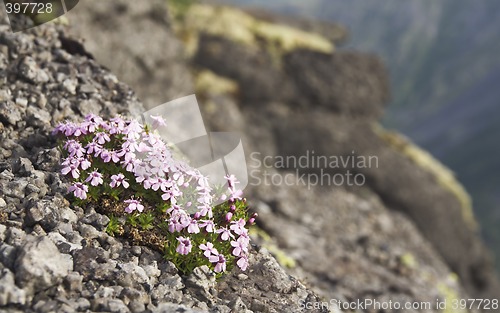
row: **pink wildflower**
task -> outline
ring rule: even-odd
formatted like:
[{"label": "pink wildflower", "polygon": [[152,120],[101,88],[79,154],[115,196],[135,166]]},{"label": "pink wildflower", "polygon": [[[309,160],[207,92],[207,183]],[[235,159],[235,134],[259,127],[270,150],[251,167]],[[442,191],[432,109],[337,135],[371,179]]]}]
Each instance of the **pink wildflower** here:
[{"label": "pink wildflower", "polygon": [[144,207],[138,200],[130,199],[129,200],[125,200],[124,202],[129,204],[125,210],[125,212],[129,213],[133,213],[136,209],[139,212],[143,212],[144,208]]},{"label": "pink wildflower", "polygon": [[185,255],[189,254],[191,252],[192,246],[190,239],[185,237],[177,237],[178,242],[179,240],[179,245],[177,246],[176,251],[177,252],[180,254]]}]

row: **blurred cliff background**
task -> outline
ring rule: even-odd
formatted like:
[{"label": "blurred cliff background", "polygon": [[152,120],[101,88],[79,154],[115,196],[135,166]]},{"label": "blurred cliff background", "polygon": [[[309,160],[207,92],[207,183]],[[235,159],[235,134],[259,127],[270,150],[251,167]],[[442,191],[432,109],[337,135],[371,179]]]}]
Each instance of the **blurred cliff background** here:
[{"label": "blurred cliff background", "polygon": [[500,58],[498,54],[500,47],[500,3],[493,1],[435,1],[429,0],[408,2],[393,0],[369,1],[316,0],[312,1],[288,0],[267,1],[259,0],[228,0],[229,3],[258,8],[263,8],[291,16],[305,17],[340,23],[349,31],[349,37],[339,49],[372,52],[381,57],[389,70],[392,96],[383,119],[384,126],[396,129],[430,152],[453,171],[472,196],[476,216],[482,226],[482,235],[489,246],[500,256],[500,195],[498,187],[500,183],[500,150],[498,143],[500,132],[500,90],[497,86],[500,79]]},{"label": "blurred cliff background", "polygon": [[[380,168],[352,169],[366,176],[367,182],[364,187],[313,188],[309,190],[303,186],[250,186],[246,191],[254,209],[260,214],[261,241],[291,273],[315,287],[318,293],[326,298],[429,299],[467,295],[482,298],[498,298],[499,289],[490,251],[484,247],[480,232],[493,249],[498,247],[498,218],[495,214],[496,159],[495,136],[497,131],[494,82],[497,57],[494,8],[481,4],[451,2],[343,1],[239,1],[238,4],[256,7],[242,9],[192,1],[170,0],[168,10],[163,0],[143,2],[115,1],[85,1],[67,15],[71,34],[81,40],[64,39],[64,48],[74,54],[91,55],[133,88],[147,108],[196,92],[208,130],[213,131],[238,131],[242,133],[247,154],[256,151],[264,155],[300,156],[313,149],[319,155],[374,155],[379,157]],[[451,168],[452,172],[412,141],[425,148]],[[330,174],[343,173],[349,169],[330,169]],[[473,202],[461,183],[473,194]],[[308,174],[318,169],[302,169]]]}]

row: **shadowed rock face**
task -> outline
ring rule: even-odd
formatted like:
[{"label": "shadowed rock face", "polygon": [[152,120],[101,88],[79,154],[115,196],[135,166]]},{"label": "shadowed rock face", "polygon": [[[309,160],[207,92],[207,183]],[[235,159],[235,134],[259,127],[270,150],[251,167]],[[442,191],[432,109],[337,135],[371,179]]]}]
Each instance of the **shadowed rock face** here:
[{"label": "shadowed rock face", "polygon": [[[133,27],[133,22],[142,23],[144,19],[130,19],[131,40],[123,39],[93,42],[96,29],[120,25],[119,19],[150,11],[152,7],[123,0],[103,3],[110,11],[121,10],[123,15],[106,17],[91,7],[99,1],[83,2],[74,19],[91,20],[95,23],[72,23],[71,27],[85,37],[96,62],[83,55],[73,55],[62,49],[61,36],[72,38],[60,27],[46,26],[12,36],[5,27],[0,42],[9,49],[0,50],[1,69],[8,74],[2,82],[1,101],[2,152],[0,162],[2,190],[0,208],[5,214],[0,225],[2,281],[12,296],[5,299],[7,309],[36,307],[43,311],[68,307],[93,310],[138,311],[192,310],[276,312],[301,310],[300,301],[375,299],[379,301],[431,301],[441,298],[493,297],[496,283],[487,254],[478,238],[463,217],[458,199],[437,183],[434,174],[422,169],[386,141],[374,127],[388,96],[386,79],[382,64],[374,57],[356,53],[337,52],[328,54],[302,49],[276,55],[261,46],[247,47],[213,34],[200,34],[198,48],[189,63],[178,63],[180,51],[165,57],[161,49],[145,49],[148,61],[175,77],[178,69],[189,78],[188,69],[207,69],[238,84],[238,92],[216,94],[200,91],[206,121],[212,130],[239,130],[245,136],[248,154],[257,151],[265,155],[302,155],[308,148],[321,155],[376,155],[379,159],[379,168],[358,170],[367,178],[367,184],[361,188],[287,186],[262,184],[248,188],[248,198],[260,215],[260,227],[274,237],[256,236],[256,241],[264,247],[252,254],[251,270],[243,275],[235,271],[216,285],[202,267],[189,277],[180,277],[170,263],[163,261],[159,253],[109,237],[103,230],[108,220],[91,209],[75,209],[76,218],[70,214],[53,214],[54,210],[41,208],[31,202],[50,201],[49,209],[71,210],[61,197],[67,187],[55,172],[58,156],[48,133],[54,123],[65,118],[81,119],[83,114],[92,112],[110,116],[120,113],[133,115],[142,107],[129,89],[96,63],[100,62],[112,69],[120,69],[121,63],[113,55],[136,45],[139,38],[146,41],[149,34],[167,32],[170,44],[180,46],[169,27],[170,22],[151,24],[149,28]],[[22,237],[27,236],[48,236],[56,245],[60,254],[72,257],[74,268],[61,284],[55,279],[50,288],[36,296],[12,282],[21,281],[12,261],[22,247],[17,238]],[[162,93],[174,95],[186,87],[165,79]],[[265,250],[272,252],[284,263],[297,265],[285,272]],[[137,79],[133,84],[141,95],[148,95],[149,85]],[[274,176],[288,173],[267,169]],[[63,303],[56,300],[56,294],[69,301]],[[457,282],[450,269],[461,276]],[[43,32],[45,41],[35,41]],[[307,288],[287,272],[305,282]],[[19,155],[27,160],[18,164]],[[31,100],[26,105],[23,96]]]},{"label": "shadowed rock face", "polygon": [[[414,160],[421,157],[404,152],[406,146],[412,146],[410,142],[395,143],[388,139],[386,132],[376,125],[383,111],[383,106],[388,97],[387,77],[383,67],[376,57],[350,52],[336,52],[330,55],[301,49],[285,54],[278,67],[268,60],[266,49],[247,51],[236,43],[219,37],[202,36],[197,54],[193,60],[195,64],[236,80],[241,88],[237,99],[247,126],[243,129],[256,150],[266,155],[294,156],[299,157],[309,151],[315,151],[316,155],[331,156],[377,156],[379,166],[375,168],[324,169],[332,174],[344,173],[347,169],[366,176],[366,187],[380,198],[387,208],[402,212],[412,220],[426,239],[430,241],[453,272],[457,273],[468,292],[475,296],[498,297],[498,285],[491,256],[482,242],[471,219],[470,210],[451,186],[443,185],[440,180],[442,173],[429,170]],[[319,173],[319,169],[301,169],[301,173]],[[261,90],[260,85],[266,86],[263,93],[255,94],[255,89]],[[223,125],[218,124],[216,129],[228,129]],[[262,81],[255,73],[264,73]]]}]

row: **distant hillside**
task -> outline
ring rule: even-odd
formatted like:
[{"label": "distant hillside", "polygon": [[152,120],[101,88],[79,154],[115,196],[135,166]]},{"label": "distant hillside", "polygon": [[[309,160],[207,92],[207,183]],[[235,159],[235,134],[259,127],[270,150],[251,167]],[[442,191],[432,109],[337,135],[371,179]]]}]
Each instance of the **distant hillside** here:
[{"label": "distant hillside", "polygon": [[229,2],[270,8],[285,14],[305,16],[342,23],[349,29],[352,36],[343,48],[374,52],[384,59],[390,70],[392,86],[392,99],[384,120],[386,126],[395,128],[409,136],[414,141],[431,152],[454,171],[473,196],[477,216],[483,226],[483,234],[488,243],[500,255],[500,215],[496,209],[500,204],[500,193],[498,189],[500,182],[500,150],[497,139],[500,134],[500,90],[497,86],[500,79],[500,1],[431,0],[415,1],[381,0],[377,1],[353,0],[315,0],[311,1],[291,0],[228,0]]}]

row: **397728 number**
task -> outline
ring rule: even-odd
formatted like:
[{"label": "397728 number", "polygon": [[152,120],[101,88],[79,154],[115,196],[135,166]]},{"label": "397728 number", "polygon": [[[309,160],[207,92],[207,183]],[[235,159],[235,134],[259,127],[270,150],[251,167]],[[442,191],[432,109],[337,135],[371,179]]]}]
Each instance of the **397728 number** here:
[{"label": "397728 number", "polygon": [[43,14],[47,13],[49,14],[53,12],[53,4],[49,2],[49,3],[24,2],[18,3],[19,2],[12,3],[8,2],[4,4],[6,5],[6,10],[8,14]]},{"label": "397728 number", "polygon": [[487,299],[454,299],[451,304],[453,310],[469,310],[473,309],[488,310],[497,310],[499,307],[499,300],[497,299],[491,299],[493,300]]}]

